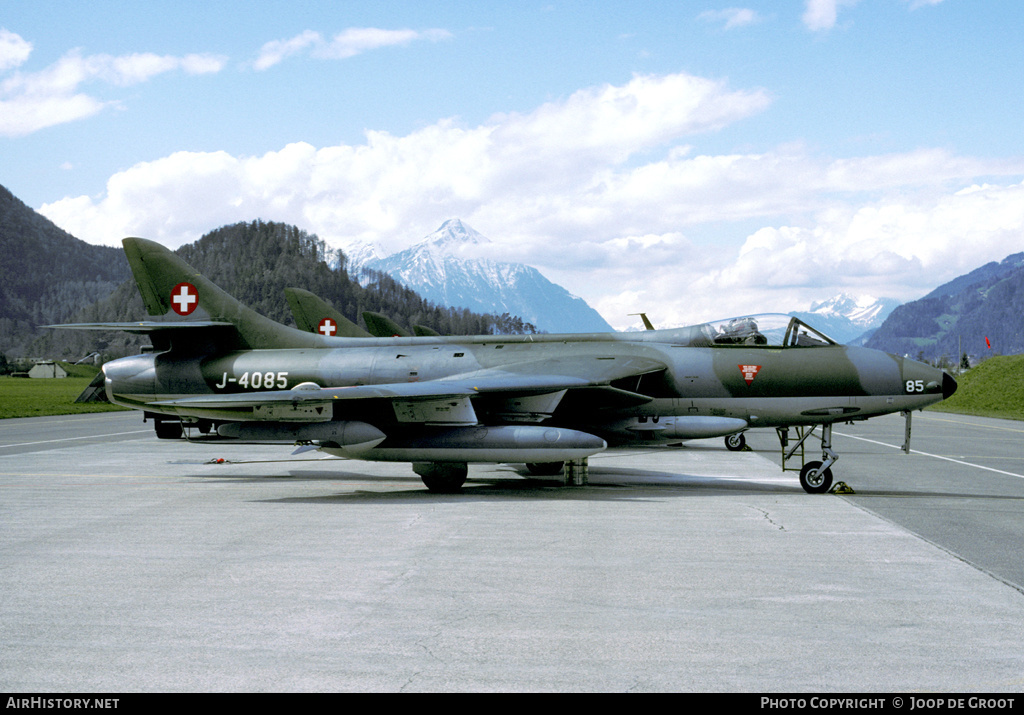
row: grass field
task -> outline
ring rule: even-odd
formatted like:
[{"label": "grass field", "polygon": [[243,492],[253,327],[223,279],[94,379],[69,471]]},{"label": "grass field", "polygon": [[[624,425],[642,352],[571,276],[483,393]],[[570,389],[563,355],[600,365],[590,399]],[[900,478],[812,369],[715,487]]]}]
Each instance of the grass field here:
[{"label": "grass field", "polygon": [[10,418],[115,411],[126,409],[107,403],[90,403],[76,404],[74,401],[89,384],[98,369],[90,366],[75,366],[64,363],[59,363],[70,375],[65,378],[48,378],[32,379],[28,378],[0,377],[0,419]]},{"label": "grass field", "polygon": [[1005,419],[1024,420],[1024,355],[994,357],[958,376],[958,390],[952,397],[930,408],[931,410]]}]

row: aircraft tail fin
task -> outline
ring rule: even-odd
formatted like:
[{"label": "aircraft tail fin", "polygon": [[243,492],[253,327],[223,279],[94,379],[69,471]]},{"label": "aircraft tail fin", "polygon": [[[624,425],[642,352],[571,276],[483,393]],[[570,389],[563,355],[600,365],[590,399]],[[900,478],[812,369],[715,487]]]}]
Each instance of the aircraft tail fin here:
[{"label": "aircraft tail fin", "polygon": [[301,288],[286,287],[285,294],[298,328],[307,332],[340,337],[372,337],[370,333],[363,330],[357,325],[343,316],[332,306],[314,294]]},{"label": "aircraft tail fin", "polygon": [[255,312],[224,291],[171,251],[158,243],[140,238],[124,238],[122,243],[148,314],[156,316],[169,314],[186,317],[200,310],[208,314],[210,320],[234,324],[241,346],[254,349],[273,348],[310,347],[324,345],[324,338],[280,324]]},{"label": "aircraft tail fin", "polygon": [[370,311],[364,311],[362,315],[369,331],[376,337],[406,337],[411,336],[409,332],[400,326],[393,320],[382,314]]}]

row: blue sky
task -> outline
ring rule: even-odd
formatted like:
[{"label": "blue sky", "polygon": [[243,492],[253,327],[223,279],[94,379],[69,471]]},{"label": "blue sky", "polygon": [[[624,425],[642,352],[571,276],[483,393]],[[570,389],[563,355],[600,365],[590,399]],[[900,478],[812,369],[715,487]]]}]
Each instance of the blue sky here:
[{"label": "blue sky", "polygon": [[490,258],[528,262],[596,307],[612,325],[624,329],[642,309],[663,326],[766,310],[799,310],[841,292],[914,299],[956,275],[1024,249],[1024,51],[1019,39],[1024,3],[953,0],[818,0],[721,4],[706,2],[35,2],[6,0],[0,11],[0,184],[82,240],[116,245],[124,235],[142,235],[175,247],[223,224],[258,219],[290,222],[340,247],[373,242],[387,251],[404,249],[455,216],[492,239]]}]

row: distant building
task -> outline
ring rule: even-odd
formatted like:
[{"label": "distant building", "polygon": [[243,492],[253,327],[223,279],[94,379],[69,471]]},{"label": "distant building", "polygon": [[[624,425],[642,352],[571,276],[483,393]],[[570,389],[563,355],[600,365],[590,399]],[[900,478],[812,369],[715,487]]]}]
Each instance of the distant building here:
[{"label": "distant building", "polygon": [[67,372],[59,365],[52,361],[41,361],[32,367],[28,374],[30,378],[63,378],[67,377]]}]

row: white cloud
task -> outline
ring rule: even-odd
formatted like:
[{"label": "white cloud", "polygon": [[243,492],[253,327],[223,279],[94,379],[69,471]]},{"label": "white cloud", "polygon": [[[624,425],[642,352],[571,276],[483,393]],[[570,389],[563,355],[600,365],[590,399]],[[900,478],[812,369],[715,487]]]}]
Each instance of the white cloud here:
[{"label": "white cloud", "polygon": [[0,72],[17,67],[24,63],[31,53],[33,46],[15,33],[9,31],[5,28],[0,28]]},{"label": "white cloud", "polygon": [[1024,227],[1024,183],[1004,185],[973,185],[959,191],[917,197],[902,195],[862,204],[837,205],[820,212],[809,225],[765,227],[748,236],[734,263],[709,276],[707,281],[728,292],[748,286],[774,285],[800,297],[806,303],[821,295],[822,284],[853,290],[907,300],[918,298],[941,283],[972,270],[992,260],[1001,260],[1019,247]]},{"label": "white cloud", "polygon": [[16,137],[26,135],[44,128],[82,119],[99,113],[106,105],[102,102],[83,94],[40,95],[25,94],[9,99],[0,99],[0,136]]},{"label": "white cloud", "polygon": [[595,161],[621,162],[636,152],[665,144],[675,137],[716,130],[766,108],[771,100],[764,91],[729,91],[723,83],[681,73],[667,76],[636,76],[627,84],[619,87],[610,85],[578,91],[564,101],[548,103],[527,115],[499,115],[493,118],[496,143],[502,147],[502,160],[534,165],[538,149],[548,156],[559,155],[566,161]]},{"label": "white cloud", "polygon": [[330,41],[326,41],[319,32],[307,30],[289,39],[272,41],[263,45],[258,56],[253,65],[256,70],[266,70],[287,58],[305,51],[309,49],[313,56],[324,59],[345,59],[381,47],[405,45],[418,40],[438,41],[452,38],[451,32],[441,29],[432,29],[417,31],[409,29],[391,30],[375,28],[349,28],[335,35]]},{"label": "white cloud", "polygon": [[[59,201],[44,208],[77,235],[95,242],[113,243],[120,237],[114,227],[152,226],[158,231],[153,237],[175,245],[194,239],[215,225],[201,208],[208,204],[227,221],[262,217],[292,221],[333,240],[363,239],[390,242],[404,240],[411,225],[433,231],[435,216],[502,214],[506,209],[522,217],[524,210],[542,218],[553,206],[568,205],[559,221],[571,227],[588,218],[576,215],[570,205],[582,199],[584,205],[621,179],[604,174],[638,153],[670,142],[680,136],[709,131],[763,110],[769,101],[763,92],[733,91],[718,83],[687,75],[641,76],[620,87],[605,86],[577,92],[564,101],[546,103],[531,113],[495,116],[484,125],[468,128],[446,119],[400,138],[385,132],[367,131],[365,145],[318,148],[298,143],[260,157],[232,157],[216,154],[224,186],[237,187],[238,194],[225,198],[222,189],[211,192],[196,208],[165,214],[165,197],[175,193],[174,185],[194,183],[193,172],[205,176],[211,165],[211,154],[179,153],[165,159],[140,164],[112,177],[105,198],[90,201],[97,216],[106,214],[106,220],[86,221],[93,212],[64,212]],[[149,190],[162,195],[149,202],[143,195]],[[263,213],[271,208],[278,212],[274,217]]]},{"label": "white cloud", "polygon": [[360,240],[394,250],[407,247],[453,216],[461,218],[495,241],[495,257],[531,263],[595,305],[616,327],[634,324],[628,313],[646,310],[664,326],[755,311],[798,309],[851,288],[899,298],[916,297],[943,281],[1013,252],[1024,232],[1024,185],[973,184],[975,177],[1024,176],[1024,163],[981,161],[937,150],[833,160],[792,144],[760,152],[714,155],[695,153],[690,144],[706,133],[766,110],[770,100],[763,91],[733,90],[718,82],[680,74],[636,77],[624,85],[588,88],[524,114],[497,115],[472,128],[447,118],[404,136],[371,130],[362,144],[321,147],[298,142],[261,156],[239,157],[223,152],[181,152],[123,170],[109,179],[104,196],[68,198],[43,206],[40,211],[80,239],[115,245],[124,235],[140,235],[175,247],[221,225],[258,218],[292,223],[342,248]]},{"label": "white cloud", "polygon": [[323,43],[323,39],[319,32],[308,30],[288,40],[276,40],[265,43],[261,49],[260,54],[253,64],[256,70],[265,70],[279,63],[288,57],[301,52],[307,47]]},{"label": "white cloud", "polygon": [[[645,311],[658,327],[668,327],[756,312],[786,312],[806,309],[812,304],[843,292],[915,300],[944,282],[1020,250],[1024,226],[1024,183],[975,185],[959,191],[916,196],[898,195],[866,203],[854,197],[845,202],[814,200],[822,209],[800,225],[764,222],[763,226],[741,237],[738,246],[727,240],[699,241],[682,232],[625,236],[610,240],[590,240],[584,236],[551,245],[542,268],[546,275],[582,296],[619,330],[639,324],[628,314]],[[730,232],[726,224],[716,235],[727,236]],[[561,265],[554,258],[559,252],[564,256]]]},{"label": "white cloud", "polygon": [[852,6],[860,0],[806,0],[805,11],[802,18],[804,25],[812,31],[830,30],[837,23],[839,6]]},{"label": "white cloud", "polygon": [[[118,56],[104,54],[85,56],[78,50],[72,50],[51,65],[37,72],[16,72],[0,82],[0,136],[23,136],[45,128],[93,116],[112,104],[80,91],[81,84],[97,81],[120,87],[135,85],[147,81],[160,74],[179,70],[191,75],[219,72],[226,63],[226,58],[208,54],[192,54],[180,57],[142,53]],[[4,57],[17,58],[16,53],[0,50],[0,64]]]},{"label": "white cloud", "polygon": [[[806,0],[804,13],[802,17],[803,24],[810,30],[815,31],[831,30],[837,23],[839,10],[843,6],[850,7],[856,4],[861,0]],[[943,0],[902,0],[909,4],[909,10],[915,10],[925,6],[931,6],[939,4]]]},{"label": "white cloud", "polygon": [[722,23],[725,30],[751,25],[761,21],[760,17],[756,11],[745,8],[725,8],[727,9],[712,11],[706,11],[699,14],[698,19],[709,22]]},{"label": "white cloud", "polygon": [[336,35],[328,45],[317,52],[321,56],[333,59],[347,58],[369,50],[387,46],[406,45],[416,40],[438,41],[451,38],[451,33],[441,29],[432,29],[424,31],[402,30],[386,30],[375,28],[350,28]]},{"label": "white cloud", "polygon": [[146,53],[136,53],[122,56],[97,55],[86,59],[86,65],[88,74],[119,86],[128,86],[144,82],[159,74],[180,70],[190,75],[199,75],[219,72],[226,65],[226,58],[208,54],[192,54],[179,57]]}]

